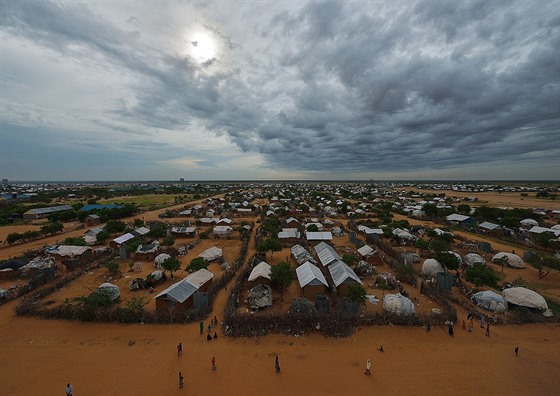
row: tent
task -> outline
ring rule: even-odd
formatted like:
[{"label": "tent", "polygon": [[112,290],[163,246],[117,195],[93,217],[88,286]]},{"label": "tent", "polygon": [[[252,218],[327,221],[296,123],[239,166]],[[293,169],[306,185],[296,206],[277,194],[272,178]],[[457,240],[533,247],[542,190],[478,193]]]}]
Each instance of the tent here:
[{"label": "tent", "polygon": [[506,265],[517,269],[525,268],[525,264],[521,257],[517,256],[516,254],[504,252],[500,252],[493,256],[492,260],[493,261],[491,262],[498,263],[505,257],[507,257],[507,261]]},{"label": "tent", "polygon": [[248,281],[254,281],[259,278],[261,277],[270,280],[271,268],[271,266],[267,263],[263,261],[254,267],[249,276]]},{"label": "tent", "polygon": [[113,301],[117,300],[120,296],[120,290],[118,286],[107,282],[102,284],[96,289],[95,293],[100,294],[105,294],[109,296],[112,301]]},{"label": "tent", "polygon": [[291,313],[297,313],[310,314],[315,312],[316,308],[312,302],[305,298],[297,298],[295,299],[294,299],[290,306],[289,311]]},{"label": "tent", "polygon": [[522,287],[514,287],[503,290],[502,294],[505,300],[508,304],[512,304],[529,308],[537,309],[543,311],[549,310],[545,299],[539,294],[529,289]]},{"label": "tent", "polygon": [[502,313],[507,311],[507,304],[504,298],[500,295],[490,290],[475,293],[471,298],[472,302],[478,306],[484,309],[489,311],[498,312]]},{"label": "tent", "polygon": [[260,284],[249,290],[247,299],[249,304],[251,308],[256,309],[272,306],[273,297],[272,296],[272,290],[270,286]]},{"label": "tent", "polygon": [[154,260],[155,267],[158,269],[161,269],[162,267],[163,262],[169,258],[171,258],[172,257],[168,254],[166,253],[162,253],[158,255]]},{"label": "tent", "polygon": [[538,221],[528,218],[527,219],[521,220],[520,223],[523,227],[529,228],[534,226],[538,226]]},{"label": "tent", "polygon": [[437,260],[433,259],[426,259],[423,264],[422,267],[422,273],[429,276],[434,276],[439,272],[444,272],[444,270],[442,266]]},{"label": "tent", "polygon": [[219,258],[222,257],[223,253],[221,249],[215,246],[212,247],[199,254],[198,257],[204,258],[206,260],[210,262]]},{"label": "tent", "polygon": [[411,300],[405,297],[400,294],[388,294],[383,297],[383,308],[385,311],[399,315],[415,315],[415,309],[414,305]]},{"label": "tent", "polygon": [[486,263],[485,259],[481,256],[475,253],[469,253],[464,256],[464,263],[469,266],[480,265],[486,265]]}]

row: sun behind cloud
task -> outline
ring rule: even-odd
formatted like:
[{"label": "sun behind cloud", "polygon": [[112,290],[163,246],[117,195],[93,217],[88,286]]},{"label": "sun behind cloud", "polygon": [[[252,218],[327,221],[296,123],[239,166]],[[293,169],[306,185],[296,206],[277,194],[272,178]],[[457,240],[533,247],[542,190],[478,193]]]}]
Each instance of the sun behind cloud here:
[{"label": "sun behind cloud", "polygon": [[198,62],[202,64],[210,61],[216,57],[217,53],[216,47],[217,47],[215,40],[206,32],[198,32],[189,37],[188,48],[188,54]]}]

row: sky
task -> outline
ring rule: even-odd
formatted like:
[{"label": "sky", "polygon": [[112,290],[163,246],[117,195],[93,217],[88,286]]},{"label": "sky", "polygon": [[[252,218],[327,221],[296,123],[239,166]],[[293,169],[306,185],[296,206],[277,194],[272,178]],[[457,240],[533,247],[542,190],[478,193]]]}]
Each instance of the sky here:
[{"label": "sky", "polygon": [[259,180],[382,180],[394,179],[519,180],[560,180],[560,1],[360,1],[356,2],[254,1],[187,2],[169,1],[66,1],[0,0],[0,177],[12,180]]}]

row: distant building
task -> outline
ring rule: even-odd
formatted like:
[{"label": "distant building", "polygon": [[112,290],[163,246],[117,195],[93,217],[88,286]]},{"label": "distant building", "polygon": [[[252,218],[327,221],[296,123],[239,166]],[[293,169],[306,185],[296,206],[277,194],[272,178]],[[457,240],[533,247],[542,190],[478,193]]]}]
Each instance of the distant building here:
[{"label": "distant building", "polygon": [[59,206],[47,207],[43,208],[39,208],[31,209],[24,213],[23,216],[24,219],[40,219],[48,217],[52,213],[68,211],[73,210],[72,206],[68,205],[61,205]]}]

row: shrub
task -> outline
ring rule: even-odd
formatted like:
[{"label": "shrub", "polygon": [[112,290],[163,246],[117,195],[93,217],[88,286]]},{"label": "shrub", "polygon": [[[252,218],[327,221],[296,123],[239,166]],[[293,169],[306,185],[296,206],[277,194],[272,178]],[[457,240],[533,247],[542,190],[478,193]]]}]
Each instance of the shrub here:
[{"label": "shrub", "polygon": [[487,265],[479,264],[467,268],[465,272],[465,276],[466,280],[473,283],[478,286],[487,285],[491,287],[496,287],[499,279],[497,275],[491,268],[486,266]]},{"label": "shrub", "polygon": [[209,262],[203,258],[199,257],[192,259],[185,269],[185,271],[190,272],[194,272],[202,268],[207,269]]}]

